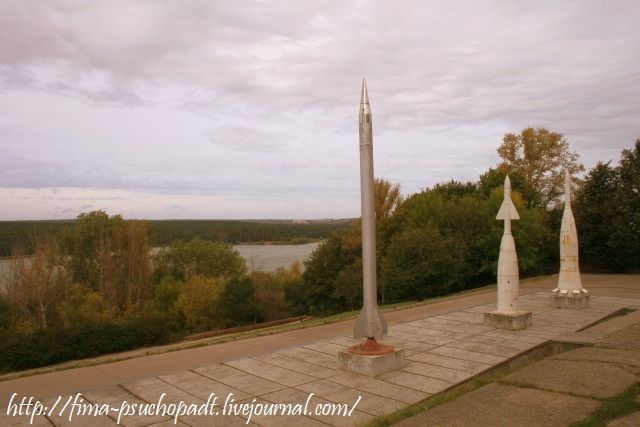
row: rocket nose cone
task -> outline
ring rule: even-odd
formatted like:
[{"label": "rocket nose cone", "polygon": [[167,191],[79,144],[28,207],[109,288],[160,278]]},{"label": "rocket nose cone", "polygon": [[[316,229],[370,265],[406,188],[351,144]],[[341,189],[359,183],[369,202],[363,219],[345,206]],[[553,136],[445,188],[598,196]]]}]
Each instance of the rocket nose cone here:
[{"label": "rocket nose cone", "polygon": [[510,179],[508,175],[506,175],[504,183],[504,189],[507,190],[507,189],[511,190],[511,184]]},{"label": "rocket nose cone", "polygon": [[366,81],[364,77],[363,76],[361,95],[361,104],[369,104],[368,92],[367,90]]}]

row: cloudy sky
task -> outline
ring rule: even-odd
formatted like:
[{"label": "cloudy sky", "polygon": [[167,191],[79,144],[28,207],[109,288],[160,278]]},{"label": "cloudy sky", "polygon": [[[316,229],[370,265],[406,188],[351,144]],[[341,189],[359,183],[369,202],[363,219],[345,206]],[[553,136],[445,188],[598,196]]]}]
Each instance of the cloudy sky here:
[{"label": "cloudy sky", "polygon": [[359,216],[357,109],[362,76],[366,75],[373,114],[376,175],[400,184],[405,195],[447,179],[472,180],[498,161],[496,150],[505,132],[516,132],[527,126],[543,126],[563,133],[587,167],[619,157],[640,135],[640,5],[638,1],[311,1],[0,1],[0,219],[72,218],[81,212],[99,208],[131,218],[305,218]]}]

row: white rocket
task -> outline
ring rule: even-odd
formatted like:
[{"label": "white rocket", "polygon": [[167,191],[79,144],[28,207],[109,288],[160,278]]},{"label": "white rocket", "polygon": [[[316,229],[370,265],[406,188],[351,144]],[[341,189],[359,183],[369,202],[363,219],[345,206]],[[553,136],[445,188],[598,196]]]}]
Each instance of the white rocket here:
[{"label": "white rocket", "polygon": [[498,264],[497,285],[498,289],[497,312],[507,314],[513,314],[518,313],[519,272],[517,256],[514,239],[511,233],[511,220],[519,220],[520,218],[516,209],[511,199],[511,185],[509,177],[507,175],[504,182],[504,199],[502,204],[496,217],[497,220],[504,220],[504,231],[501,242]]},{"label": "white rocket", "polygon": [[575,294],[588,293],[582,286],[579,268],[579,255],[577,231],[571,205],[571,179],[568,169],[565,172],[565,205],[562,219],[560,235],[560,269],[557,289],[552,290],[563,295],[571,293]]},{"label": "white rocket", "polygon": [[370,338],[381,339],[387,332],[387,324],[377,304],[376,265],[376,246],[375,223],[374,188],[372,129],[372,118],[365,79],[363,79],[359,112],[359,138],[360,158],[362,237],[363,287],[363,308],[354,327],[354,338]]}]

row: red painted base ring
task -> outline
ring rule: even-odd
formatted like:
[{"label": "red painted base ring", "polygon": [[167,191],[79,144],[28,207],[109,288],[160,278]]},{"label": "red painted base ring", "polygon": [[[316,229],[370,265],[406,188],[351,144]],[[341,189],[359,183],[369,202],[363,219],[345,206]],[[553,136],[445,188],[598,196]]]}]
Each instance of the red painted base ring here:
[{"label": "red painted base ring", "polygon": [[349,347],[346,351],[350,353],[361,355],[380,355],[390,353],[394,351],[394,347],[388,345],[382,344],[377,342],[375,338],[369,337],[362,343]]}]

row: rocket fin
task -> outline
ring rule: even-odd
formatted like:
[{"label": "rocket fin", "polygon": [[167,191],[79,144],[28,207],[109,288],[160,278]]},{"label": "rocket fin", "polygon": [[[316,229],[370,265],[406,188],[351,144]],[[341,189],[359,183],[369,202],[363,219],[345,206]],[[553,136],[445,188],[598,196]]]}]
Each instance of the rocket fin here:
[{"label": "rocket fin", "polygon": [[[497,220],[505,220],[509,219],[514,220],[519,220],[520,218],[515,206],[510,198],[504,200],[502,204],[496,217]],[[506,217],[508,213],[508,218]]]},{"label": "rocket fin", "polygon": [[387,334],[387,324],[379,308],[376,305],[376,310],[372,325],[373,331],[371,332],[367,330],[367,318],[365,308],[362,309],[354,327],[354,338],[367,338],[372,337],[368,334],[374,335],[372,336],[378,340],[381,340],[383,336]]}]

